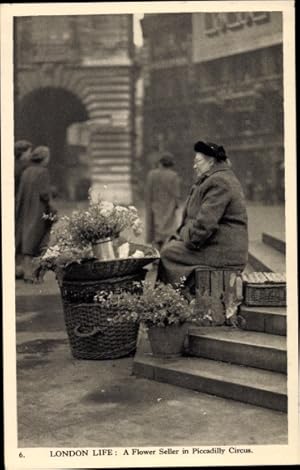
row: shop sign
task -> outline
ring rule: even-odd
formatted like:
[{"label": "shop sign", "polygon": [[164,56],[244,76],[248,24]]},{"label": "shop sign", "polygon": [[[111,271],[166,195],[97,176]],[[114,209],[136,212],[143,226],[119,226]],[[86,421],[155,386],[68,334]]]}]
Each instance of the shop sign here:
[{"label": "shop sign", "polygon": [[213,12],[209,13],[193,13],[193,62],[203,62],[209,60],[270,46],[282,43],[282,12]]}]

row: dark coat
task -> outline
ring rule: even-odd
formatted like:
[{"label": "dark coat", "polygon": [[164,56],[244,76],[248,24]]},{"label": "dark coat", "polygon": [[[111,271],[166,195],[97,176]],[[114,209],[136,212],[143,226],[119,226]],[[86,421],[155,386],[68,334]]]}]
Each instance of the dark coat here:
[{"label": "dark coat", "polygon": [[27,162],[24,162],[24,160],[18,159],[16,160],[15,161],[14,177],[15,179],[15,199],[17,196],[20,184],[21,178],[23,172],[27,166]]},{"label": "dark coat", "polygon": [[[21,178],[23,172],[27,166],[27,162],[19,158],[20,159],[15,159],[14,175],[15,189],[15,207],[17,200],[17,196],[19,189]],[[15,208],[15,230],[16,238],[19,229],[18,226],[18,221],[16,213],[16,206]],[[16,255],[20,255],[21,246],[20,243],[16,246]]]},{"label": "dark coat", "polygon": [[191,190],[184,209],[182,221],[173,240],[166,244],[161,253],[162,275],[165,281],[178,282],[182,276],[188,277],[197,266],[226,267],[238,267],[242,269],[246,266],[248,251],[248,238],[246,204],[240,183],[227,163],[221,162],[216,164],[192,186]]},{"label": "dark coat", "polygon": [[175,231],[178,224],[176,220],[176,210],[179,206],[180,186],[180,181],[176,172],[169,168],[162,167],[150,171],[147,177],[145,193],[146,213],[146,243],[157,242],[163,242]]},{"label": "dark coat", "polygon": [[48,221],[42,220],[43,213],[49,213],[50,207],[50,181],[48,169],[36,163],[25,169],[22,175],[16,203],[16,216],[18,223],[16,229],[16,244],[17,252],[20,247],[22,255],[38,256],[40,253],[41,243],[50,228]]}]

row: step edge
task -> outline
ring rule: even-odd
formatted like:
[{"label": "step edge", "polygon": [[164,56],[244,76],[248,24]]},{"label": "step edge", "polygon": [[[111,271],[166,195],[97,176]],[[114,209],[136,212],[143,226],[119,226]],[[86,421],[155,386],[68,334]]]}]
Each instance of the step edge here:
[{"label": "step edge", "polygon": [[[256,306],[258,307],[253,306],[241,305],[239,309],[239,313],[245,312],[250,313],[254,315],[262,315],[273,316],[277,318],[279,316],[286,317],[287,315],[287,308],[283,307],[262,307]],[[281,309],[284,310],[279,312],[273,311],[266,311],[262,310],[265,308],[266,309],[272,308],[270,309]]]},{"label": "step edge", "polygon": [[[278,348],[264,344],[256,344],[246,341],[230,339],[222,338],[218,338],[212,335],[207,335],[209,336],[199,333],[194,333],[189,331],[187,336],[190,336],[208,340],[212,341],[212,340],[220,342],[232,343],[239,344],[243,346],[247,346],[265,349],[269,351],[272,350],[276,351],[287,352],[287,344],[286,346],[282,348]],[[281,336],[279,335],[272,335],[268,333],[264,333],[270,336]],[[262,332],[258,332],[256,333],[260,333]]]},{"label": "step edge", "polygon": [[[153,364],[143,360],[144,356],[142,355],[138,355],[137,360],[134,357],[134,363],[146,365],[146,366],[163,370],[167,369],[175,372],[188,375],[190,377],[196,377],[205,379],[210,380],[214,380],[220,383],[224,383],[230,385],[232,384],[236,386],[244,387],[248,387],[249,389],[263,391],[270,393],[274,393],[283,396],[287,396],[287,386],[285,391],[278,391],[266,387],[260,386],[253,387],[253,383],[241,382],[237,382],[238,379],[233,379],[233,381],[228,381],[228,379],[215,376],[211,374],[207,375],[202,371],[198,373],[194,372],[195,373],[185,371],[180,368],[172,367],[168,366],[168,364]],[[281,377],[284,383],[287,384],[287,380],[286,375],[280,372],[272,371],[266,371],[270,374],[274,374]],[[238,367],[245,367],[260,371],[263,370],[254,367],[246,366],[241,366],[224,362],[224,364],[229,364],[229,366]],[[222,361],[216,361],[204,358],[201,359],[208,361],[222,363]]]}]

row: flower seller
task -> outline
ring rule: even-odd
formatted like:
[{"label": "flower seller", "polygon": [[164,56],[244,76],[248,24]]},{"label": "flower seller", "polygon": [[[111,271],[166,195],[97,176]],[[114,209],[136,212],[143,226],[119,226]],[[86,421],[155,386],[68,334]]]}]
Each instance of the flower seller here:
[{"label": "flower seller", "polygon": [[183,211],[182,221],[176,232],[164,246],[161,252],[160,277],[164,282],[176,283],[185,276],[187,285],[192,289],[195,283],[193,273],[196,268],[206,266],[214,268],[232,268],[243,269],[247,263],[248,243],[247,215],[244,195],[241,186],[232,169],[228,158],[223,147],[215,144],[198,141],[194,146],[195,155],[193,168],[196,174],[196,182],[192,186]]}]

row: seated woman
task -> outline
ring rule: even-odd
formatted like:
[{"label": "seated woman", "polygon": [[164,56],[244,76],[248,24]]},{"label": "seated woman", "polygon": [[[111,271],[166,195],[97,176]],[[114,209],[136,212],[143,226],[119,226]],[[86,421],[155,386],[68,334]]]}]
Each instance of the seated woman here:
[{"label": "seated woman", "polygon": [[187,280],[187,285],[192,287],[194,283],[192,274],[196,268],[205,266],[219,268],[232,268],[243,269],[247,263],[248,246],[247,216],[244,195],[240,184],[232,170],[223,147],[213,144],[200,141],[194,145],[195,154],[194,167],[197,178],[196,183],[192,187],[184,208],[182,222],[176,233],[162,248],[159,275],[164,282],[176,283],[184,276]]}]

